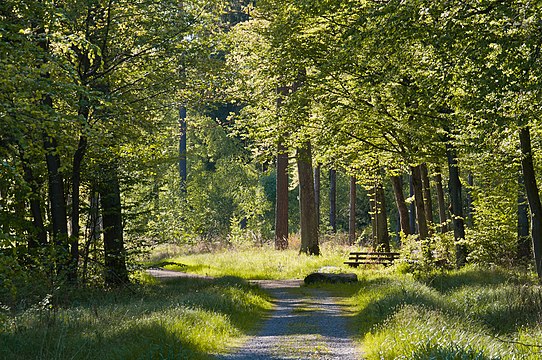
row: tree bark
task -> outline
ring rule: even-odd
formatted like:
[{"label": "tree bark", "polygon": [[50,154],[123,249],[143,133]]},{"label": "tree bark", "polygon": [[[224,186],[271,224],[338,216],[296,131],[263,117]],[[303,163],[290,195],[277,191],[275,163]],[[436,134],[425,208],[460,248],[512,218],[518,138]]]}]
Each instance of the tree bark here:
[{"label": "tree bark", "polygon": [[529,126],[522,127],[519,134],[521,151],[522,156],[521,161],[526,193],[531,215],[531,231],[533,250],[537,274],[540,280],[542,277],[542,205],[540,199],[539,190],[537,186],[536,177],[534,168],[530,132]]},{"label": "tree bark", "polygon": [[[409,216],[410,233],[413,234],[417,234],[418,230],[416,224],[416,208],[415,201],[411,201],[409,208],[410,218]],[[409,176],[409,196],[411,199],[414,195],[413,180],[411,173]]]},{"label": "tree bark", "polygon": [[284,250],[288,248],[288,236],[289,234],[288,225],[288,155],[286,147],[279,140],[276,163],[276,196],[275,219],[275,248],[278,250]]},{"label": "tree bark", "polygon": [[180,187],[181,193],[185,194],[187,190],[187,130],[186,113],[186,109],[184,106],[180,106],[179,111],[179,127],[180,131],[179,150],[179,167],[180,183]]},{"label": "tree bark", "polygon": [[310,255],[320,255],[318,239],[318,226],[315,208],[314,183],[313,176],[311,147],[310,142],[306,142],[301,147],[297,149],[297,159],[299,183],[300,215],[301,241],[301,247],[300,252],[306,253]]},{"label": "tree bark", "polygon": [[412,180],[413,190],[415,199],[416,215],[419,234],[419,239],[422,240],[426,239],[428,236],[428,230],[427,223],[425,215],[425,207],[424,203],[423,194],[421,174],[421,165],[411,166]]},{"label": "tree bark", "polygon": [[473,180],[473,176],[471,172],[469,172],[467,178],[467,183],[469,187],[468,188],[466,192],[466,197],[467,207],[466,205],[467,213],[467,221],[466,223],[468,227],[472,227],[474,225],[473,218],[474,209],[473,204],[472,194]]},{"label": "tree bark", "polygon": [[466,245],[461,243],[465,238],[463,207],[462,194],[462,187],[459,175],[459,169],[455,150],[450,143],[446,143],[446,147],[449,172],[449,192],[450,196],[452,221],[454,232],[454,237],[456,244],[456,267],[459,268],[463,267],[466,263],[467,251]]},{"label": "tree bark", "polygon": [[128,282],[128,273],[125,261],[126,256],[124,248],[123,234],[122,211],[120,192],[120,186],[116,166],[109,164],[102,169],[104,178],[102,180],[100,194],[103,222],[103,233],[105,264],[105,283],[109,286],[117,286]]},{"label": "tree bark", "polygon": [[382,181],[378,180],[377,184],[375,186],[375,206],[376,214],[375,212],[376,224],[376,240],[374,244],[374,250],[388,252],[390,251],[388,223],[386,207],[384,187],[383,186]]},{"label": "tree bark", "polygon": [[318,165],[314,168],[314,184],[315,200],[315,204],[316,208],[315,209],[317,217],[317,222],[319,226],[320,224],[320,196],[321,180],[320,182],[321,167],[322,166]]},{"label": "tree bark", "polygon": [[436,188],[437,200],[439,212],[439,219],[440,223],[439,227],[442,234],[448,231],[446,207],[443,187],[442,182],[442,176],[438,167],[436,170],[437,172],[434,177],[435,184]]},{"label": "tree bark", "polygon": [[103,227],[103,223],[100,214],[99,203],[100,205],[100,199],[99,192],[97,188],[96,184],[93,184],[91,192],[89,201],[90,205],[88,211],[89,211],[88,218],[89,219],[87,224],[88,236],[85,243],[84,248],[82,271],[82,278],[85,283],[87,276],[88,263],[90,259],[90,249],[92,244],[96,244],[100,239]]},{"label": "tree bark", "polygon": [[525,189],[525,185],[522,173],[518,174],[518,207],[517,211],[518,215],[518,256],[519,260],[524,261],[530,261],[533,255],[532,252],[532,243],[530,235],[529,224],[528,203],[526,198]]},{"label": "tree bark", "polygon": [[433,223],[433,207],[430,189],[430,184],[427,165],[425,162],[420,165],[420,171],[423,191],[424,209],[426,220],[428,227],[428,233],[431,234],[431,226]]},{"label": "tree bark", "polygon": [[391,180],[394,192],[395,199],[399,217],[400,229],[404,235],[410,235],[411,231],[409,221],[409,213],[407,205],[404,198],[402,176],[391,176]]},{"label": "tree bark", "polygon": [[349,203],[349,244],[352,245],[355,243],[356,239],[356,184],[356,180],[355,176],[350,176]]},{"label": "tree bark", "polygon": [[[77,274],[79,259],[79,247],[80,227],[79,223],[80,217],[80,193],[81,171],[81,166],[87,147],[88,142],[85,135],[80,136],[78,147],[75,152],[73,160],[72,179],[72,195],[71,228],[72,232],[70,235],[70,243],[71,263],[68,272],[68,279],[72,282],[77,282]],[[88,119],[88,109],[86,115]]]},{"label": "tree bark", "polygon": [[21,159],[25,182],[30,186],[31,192],[29,198],[30,208],[32,216],[32,222],[35,232],[28,238],[28,247],[29,249],[47,246],[47,233],[44,224],[42,210],[39,195],[39,187],[35,178],[31,167],[23,152],[21,150]]},{"label": "tree bark", "polygon": [[[68,253],[68,235],[67,216],[65,195],[64,188],[64,180],[60,170],[61,166],[60,159],[58,152],[56,140],[44,134],[44,147],[46,151],[46,161],[48,174],[49,194],[49,198],[54,242]],[[59,270],[66,270],[65,260],[59,263]]]},{"label": "tree bark", "polygon": [[330,186],[329,193],[330,208],[329,213],[329,224],[335,234],[337,229],[336,224],[336,170],[330,168],[329,173]]}]

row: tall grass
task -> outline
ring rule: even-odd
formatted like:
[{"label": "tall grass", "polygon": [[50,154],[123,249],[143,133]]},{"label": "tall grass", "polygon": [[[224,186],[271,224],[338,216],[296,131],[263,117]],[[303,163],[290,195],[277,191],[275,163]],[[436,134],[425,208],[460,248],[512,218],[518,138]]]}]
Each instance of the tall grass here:
[{"label": "tall grass", "polygon": [[226,249],[222,251],[211,253],[187,255],[182,255],[160,260],[159,262],[169,261],[182,264],[182,266],[168,265],[164,268],[212,276],[235,276],[247,279],[283,279],[302,278],[323,266],[342,266],[351,247],[328,244],[322,244],[322,256],[308,256],[292,249],[283,251],[276,251],[270,244],[255,248],[235,249]]},{"label": "tall grass", "polygon": [[528,277],[503,270],[483,270],[468,268],[460,271],[445,272],[419,280],[405,274],[376,272],[366,274],[359,285],[353,289],[349,302],[356,309],[355,326],[367,359],[542,359],[542,289]]},{"label": "tall grass", "polygon": [[234,344],[253,328],[270,305],[266,295],[256,288],[237,278],[224,278],[214,280],[176,279],[165,282],[148,281],[146,285],[133,286],[129,289],[106,292],[91,290],[83,290],[69,299],[69,305],[57,304],[55,299],[48,297],[38,304],[19,311],[4,309],[0,318],[0,359],[208,359],[211,354],[224,351],[228,345]]}]

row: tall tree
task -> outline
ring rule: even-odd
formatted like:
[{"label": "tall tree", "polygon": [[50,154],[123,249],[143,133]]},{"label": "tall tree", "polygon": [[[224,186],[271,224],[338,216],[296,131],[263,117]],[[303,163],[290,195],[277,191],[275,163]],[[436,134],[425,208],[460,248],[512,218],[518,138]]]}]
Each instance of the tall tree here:
[{"label": "tall tree", "polygon": [[300,252],[306,253],[310,255],[320,255],[318,235],[318,226],[316,213],[315,209],[314,184],[312,162],[312,155],[310,142],[306,142],[301,147],[297,149],[297,160],[299,183],[300,220],[301,236],[301,247]]},{"label": "tall tree", "polygon": [[403,192],[403,185],[402,176],[398,175],[393,175],[390,177],[392,184],[395,198],[399,216],[400,224],[400,229],[405,236],[410,234],[409,214],[407,204],[406,204]]},{"label": "tall tree", "polygon": [[275,248],[279,250],[283,250],[288,248],[288,167],[288,155],[287,150],[282,143],[283,142],[279,140],[276,162],[276,196],[275,219]]},{"label": "tall tree", "polygon": [[355,176],[350,176],[349,195],[349,244],[352,245],[355,243],[356,239],[356,197],[357,199],[356,193],[356,189],[357,185]]},{"label": "tall tree", "polygon": [[336,201],[337,197],[336,192],[336,169],[330,169],[329,172],[329,225],[334,233],[337,229],[336,218]]}]

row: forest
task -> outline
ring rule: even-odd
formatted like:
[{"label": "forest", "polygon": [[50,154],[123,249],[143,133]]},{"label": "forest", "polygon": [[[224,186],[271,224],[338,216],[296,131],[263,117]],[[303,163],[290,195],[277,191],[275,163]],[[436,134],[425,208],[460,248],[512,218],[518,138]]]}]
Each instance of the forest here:
[{"label": "forest", "polygon": [[[162,308],[147,286],[158,286],[144,271],[149,265],[213,276],[239,276],[213,285],[177,283],[159,294],[175,303],[173,290],[195,294],[185,302],[188,307],[222,293],[234,295],[247,308],[225,305],[238,329],[227,336],[236,338],[254,328],[273,297],[243,280],[300,278],[322,265],[340,265],[354,249],[401,253],[399,262],[388,269],[354,270],[377,292],[413,291],[393,305],[408,317],[412,298],[427,300],[424,317],[436,308],[477,324],[478,315],[462,313],[452,290],[460,277],[472,282],[517,286],[521,299],[508,307],[510,314],[533,314],[530,319],[506,318],[518,327],[504,328],[480,314],[481,323],[507,344],[516,344],[536,360],[542,339],[542,289],[542,207],[539,185],[542,180],[542,2],[522,0],[345,0],[260,0],[2,0],[0,8],[0,344],[16,344],[16,332],[31,330],[34,320],[48,328],[61,322],[60,310],[96,298],[100,305],[87,305],[90,310],[135,293]],[[465,349],[456,341],[446,357],[433,348],[404,358],[526,359],[512,350]],[[201,358],[224,351],[221,337],[215,345],[181,342],[194,352],[173,354],[181,358]],[[378,338],[371,326],[392,323],[385,315],[359,326],[364,346]],[[26,354],[21,358],[76,358],[80,355],[42,349],[40,354]],[[358,308],[370,298],[349,288],[341,289]],[[245,264],[247,273],[228,272],[228,268],[251,258],[261,262]],[[276,263],[284,272],[257,273],[259,265]],[[402,358],[395,348],[391,353],[375,352],[374,358]],[[106,358],[145,358],[135,352],[112,355]],[[158,252],[172,248],[179,252],[160,257]],[[0,358],[15,358],[13,353],[0,351]],[[301,262],[299,270],[286,269],[294,262]],[[384,290],[388,280],[402,282]],[[214,262],[224,261],[222,269],[213,269]]]}]

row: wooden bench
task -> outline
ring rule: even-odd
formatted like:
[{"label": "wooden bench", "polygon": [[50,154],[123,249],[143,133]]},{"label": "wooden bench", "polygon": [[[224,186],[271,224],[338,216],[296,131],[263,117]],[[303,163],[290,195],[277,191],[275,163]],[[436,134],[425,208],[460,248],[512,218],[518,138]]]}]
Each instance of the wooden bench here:
[{"label": "wooden bench", "polygon": [[392,264],[395,260],[399,258],[400,254],[397,252],[350,252],[348,261],[343,262],[352,267],[358,267],[359,265],[378,264],[382,264],[388,266]]}]

